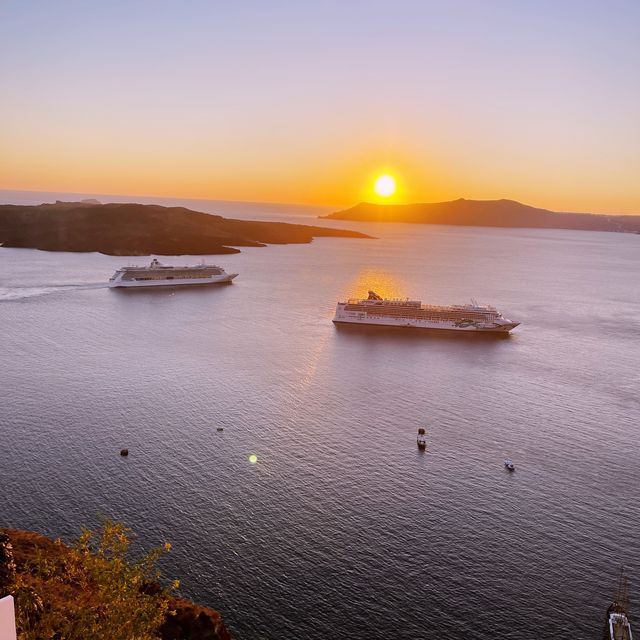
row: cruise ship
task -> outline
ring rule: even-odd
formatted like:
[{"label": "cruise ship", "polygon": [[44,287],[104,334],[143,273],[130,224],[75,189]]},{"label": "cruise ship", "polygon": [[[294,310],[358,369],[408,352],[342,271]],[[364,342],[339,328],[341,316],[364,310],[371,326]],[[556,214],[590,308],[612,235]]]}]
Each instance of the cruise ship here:
[{"label": "cruise ship", "polygon": [[227,274],[222,267],[203,263],[195,266],[169,266],[161,264],[157,259],[153,259],[148,266],[128,266],[117,270],[109,281],[109,287],[135,287],[196,285],[229,283],[239,274]]},{"label": "cruise ship", "polygon": [[504,318],[498,310],[491,306],[482,306],[473,300],[471,304],[443,306],[422,304],[422,301],[391,299],[384,299],[373,291],[369,291],[367,299],[351,299],[345,302],[338,302],[333,323],[345,323],[446,330],[508,333],[521,323]]}]

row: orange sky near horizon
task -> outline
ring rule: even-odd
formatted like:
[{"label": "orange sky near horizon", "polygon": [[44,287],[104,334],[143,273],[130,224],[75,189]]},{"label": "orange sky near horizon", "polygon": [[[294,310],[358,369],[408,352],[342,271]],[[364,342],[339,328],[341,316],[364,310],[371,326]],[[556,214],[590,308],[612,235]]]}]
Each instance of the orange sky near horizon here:
[{"label": "orange sky near horizon", "polygon": [[[603,185],[602,168],[570,164],[566,173],[549,174],[545,167],[530,167],[525,177],[516,158],[475,166],[472,158],[456,155],[450,150],[433,150],[431,157],[415,149],[390,152],[364,146],[351,152],[347,149],[330,150],[305,157],[301,150],[299,161],[292,152],[271,158],[259,150],[252,150],[253,166],[237,153],[225,152],[223,162],[211,157],[206,148],[191,147],[178,154],[175,147],[127,144],[127,140],[92,140],[90,158],[84,149],[64,144],[63,136],[51,135],[46,146],[40,136],[36,149],[15,140],[12,153],[0,156],[0,188],[6,189],[254,201],[349,206],[361,201],[384,203],[438,202],[460,198],[477,199],[513,199],[531,205],[559,211],[640,214],[640,195],[636,195],[638,181],[635,172],[615,176],[616,189]],[[397,182],[397,192],[390,198],[379,197],[373,190],[375,179],[384,172],[393,175]]]},{"label": "orange sky near horizon", "polygon": [[[419,202],[438,202],[461,198],[487,200],[505,198],[556,211],[631,214],[640,214],[640,199],[634,195],[636,176],[630,176],[615,194],[598,187],[601,183],[596,172],[589,183],[597,188],[568,190],[560,176],[555,176],[553,182],[541,189],[536,182],[519,180],[516,174],[512,183],[502,173],[490,182],[484,173],[475,173],[471,179],[453,176],[446,166],[431,163],[373,160],[353,161],[337,168],[341,163],[336,159],[293,167],[266,166],[252,174],[244,167],[221,166],[216,169],[196,163],[192,154],[170,161],[149,157],[136,157],[133,149],[127,154],[131,161],[124,165],[118,154],[110,158],[101,152],[99,161],[87,162],[80,158],[67,158],[45,154],[36,160],[24,158],[23,169],[16,170],[16,150],[11,166],[0,157],[0,189],[203,199],[293,203],[345,207],[364,201],[385,204],[401,204]],[[397,180],[397,191],[393,196],[384,198],[377,195],[373,189],[376,178],[383,174],[391,174]]]},{"label": "orange sky near horizon", "polygon": [[[267,8],[252,4],[213,10],[209,4],[197,2],[189,9],[159,0],[157,14],[149,15],[147,2],[89,7],[74,1],[62,7],[48,7],[28,1],[0,9],[0,75],[7,98],[0,103],[0,189],[135,195],[350,206],[360,201],[399,203],[506,198],[558,211],[640,214],[640,89],[629,78],[640,77],[640,46],[631,17],[589,5],[579,17],[544,2],[527,8],[498,4],[481,9],[471,2],[446,8],[435,2],[401,2],[395,19],[339,3],[305,7],[283,0]],[[387,200],[374,195],[373,182],[383,172],[396,177],[398,192]]]}]

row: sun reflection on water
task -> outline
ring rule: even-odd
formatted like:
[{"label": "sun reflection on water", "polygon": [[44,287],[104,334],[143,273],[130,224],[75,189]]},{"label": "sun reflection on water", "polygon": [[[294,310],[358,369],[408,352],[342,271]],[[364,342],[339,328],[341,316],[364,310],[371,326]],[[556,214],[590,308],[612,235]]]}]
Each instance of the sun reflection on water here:
[{"label": "sun reflection on water", "polygon": [[405,280],[390,273],[384,269],[372,267],[366,267],[361,270],[344,291],[344,298],[366,298],[369,290],[375,291],[379,295],[384,298],[405,298],[410,296]]}]

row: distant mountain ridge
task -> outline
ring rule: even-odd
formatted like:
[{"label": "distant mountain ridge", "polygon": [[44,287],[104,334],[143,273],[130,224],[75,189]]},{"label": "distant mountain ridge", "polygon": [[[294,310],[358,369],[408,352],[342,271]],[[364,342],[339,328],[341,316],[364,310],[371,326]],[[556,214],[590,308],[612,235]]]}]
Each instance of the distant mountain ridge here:
[{"label": "distant mountain ridge", "polygon": [[322,217],[332,219],[358,221],[398,222],[429,224],[504,227],[547,228],[604,231],[631,232],[640,232],[640,215],[616,215],[556,212],[527,205],[511,200],[467,200],[462,198],[453,201],[399,205],[374,204],[365,202],[360,203],[351,208],[333,213]]},{"label": "distant mountain ridge", "polygon": [[366,234],[352,231],[305,225],[263,221],[237,220],[195,211],[182,207],[166,207],[158,205],[109,203],[101,204],[96,201],[86,200],[81,202],[60,202],[35,206],[13,205],[0,205],[0,244],[6,247],[32,248],[50,251],[97,252],[112,255],[199,255],[237,253],[239,246],[258,247],[268,244],[309,243],[315,237],[327,236],[334,237],[369,238]]}]

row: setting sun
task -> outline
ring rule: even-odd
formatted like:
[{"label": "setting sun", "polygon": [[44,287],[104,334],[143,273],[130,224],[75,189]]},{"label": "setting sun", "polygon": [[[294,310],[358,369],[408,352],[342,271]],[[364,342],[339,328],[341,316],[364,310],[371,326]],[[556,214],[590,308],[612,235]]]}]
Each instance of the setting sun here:
[{"label": "setting sun", "polygon": [[396,182],[394,178],[390,175],[381,175],[375,180],[374,190],[377,195],[381,197],[390,197],[395,193],[396,189]]}]

